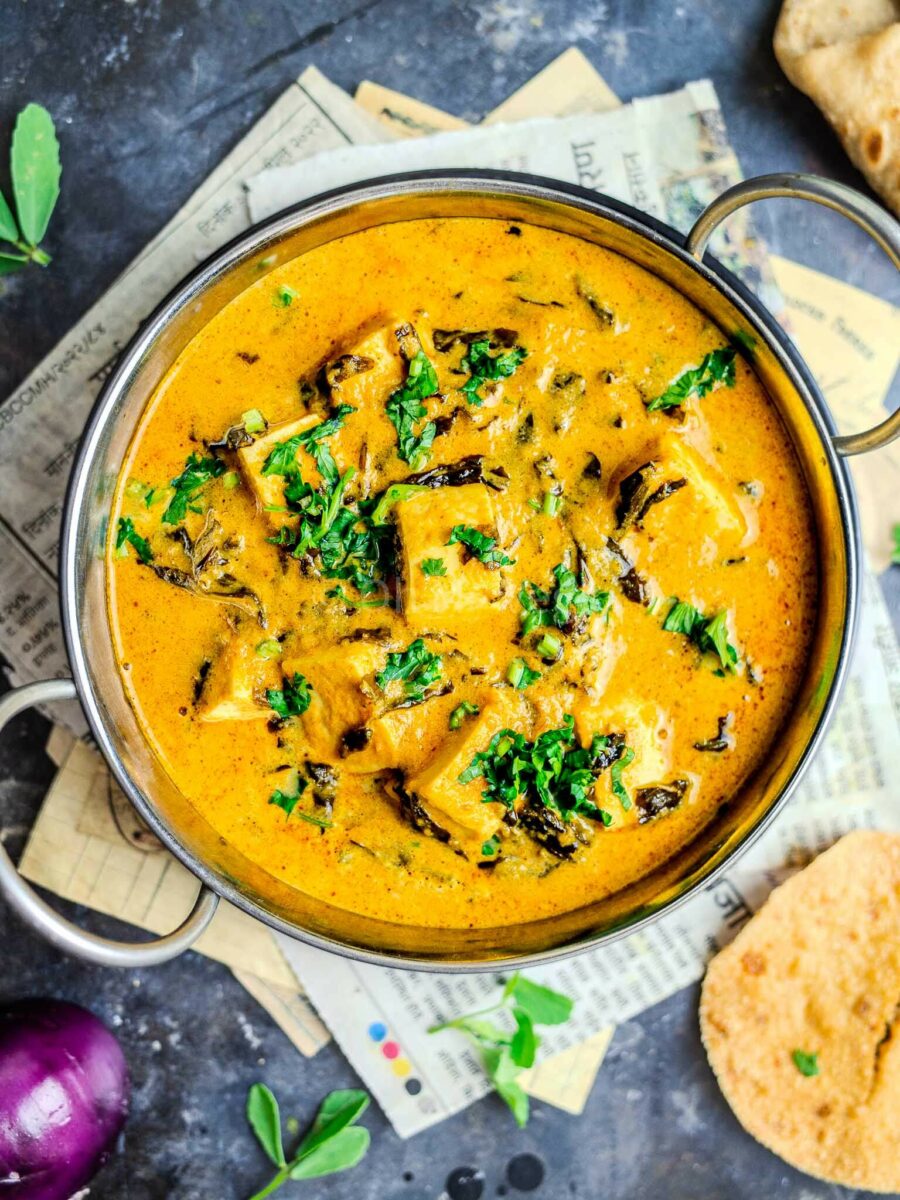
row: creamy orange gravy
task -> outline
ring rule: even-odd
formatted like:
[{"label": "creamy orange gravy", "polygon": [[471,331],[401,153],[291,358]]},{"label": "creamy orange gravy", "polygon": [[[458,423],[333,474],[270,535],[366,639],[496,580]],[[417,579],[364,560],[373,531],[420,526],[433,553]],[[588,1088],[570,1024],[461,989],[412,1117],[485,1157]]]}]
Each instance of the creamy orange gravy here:
[{"label": "creamy orange gravy", "polygon": [[[738,354],[734,380],[669,411],[649,412],[646,404],[728,339],[683,297],[630,261],[585,242],[540,228],[463,218],[402,223],[349,236],[287,263],[239,296],[191,342],[160,386],[142,420],[117,487],[110,543],[110,612],[125,686],[148,740],[181,792],[226,840],[284,882],[349,910],[396,922],[451,928],[501,926],[578,908],[639,878],[693,837],[758,767],[788,713],[806,658],[815,605],[815,550],[807,494],[784,427],[753,371]],[[413,473],[478,455],[498,490],[481,482],[422,490],[390,507],[398,570],[365,597],[347,580],[325,579],[316,549],[301,561],[269,540],[299,517],[263,508],[265,499],[283,501],[285,477],[260,473],[272,446],[323,421],[342,402],[355,408],[327,443],[339,472],[355,467],[342,502],[376,496]],[[595,816],[574,816],[550,848],[483,795],[484,779],[459,782],[461,772],[503,727],[533,739],[562,725],[572,713],[579,745],[613,734],[635,754],[620,760],[618,793],[609,766],[590,790]],[[410,338],[394,332],[408,322],[437,373],[440,394],[423,401],[439,430],[426,461],[411,466],[400,459],[386,402],[407,376]],[[545,626],[521,639],[523,583],[551,591],[558,563],[573,569],[585,594],[609,593],[605,606],[568,630]],[[215,450],[222,465],[176,525],[161,520],[188,454],[203,456],[252,409],[269,423],[240,450]],[[446,331],[500,331],[489,354],[507,353],[511,342],[528,353],[512,375],[480,386],[481,407],[466,404],[463,341],[442,350]],[[723,619],[739,661],[732,671],[684,634],[662,628],[676,597]],[[418,637],[440,660],[440,676],[412,708],[403,682],[377,684],[389,654],[405,651]],[[622,480],[652,462],[651,488],[678,483],[643,511],[623,515]],[[279,722],[267,696],[300,673],[311,690],[307,712]],[[479,529],[512,564],[492,569],[448,538],[459,523]],[[191,592],[161,577],[186,579],[203,529],[211,552]],[[153,563],[141,564],[133,544],[114,548],[123,517],[148,544]],[[520,658],[541,676],[521,691],[510,685],[510,663]],[[356,364],[326,371],[334,386],[309,387],[322,365],[355,353]],[[535,647],[545,633],[560,642],[560,661],[544,663]],[[302,446],[295,466],[314,488],[323,480]],[[291,815],[269,800],[276,790],[292,795],[306,783]],[[251,598],[197,593],[250,589],[266,614],[262,629]],[[451,715],[464,700],[480,709],[450,729]],[[440,558],[445,576],[424,574],[425,558]],[[715,739],[725,717],[724,749],[697,749]],[[380,607],[354,607],[343,598],[384,601]]]}]

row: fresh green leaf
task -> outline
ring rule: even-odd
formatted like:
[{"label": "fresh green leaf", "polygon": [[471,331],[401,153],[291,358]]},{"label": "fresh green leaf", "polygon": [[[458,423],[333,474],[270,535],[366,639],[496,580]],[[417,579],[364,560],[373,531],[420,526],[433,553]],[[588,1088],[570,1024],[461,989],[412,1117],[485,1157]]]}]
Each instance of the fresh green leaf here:
[{"label": "fresh green leaf", "polygon": [[29,260],[27,256],[0,252],[0,276],[11,274],[23,268],[28,264]]},{"label": "fresh green leaf", "polygon": [[570,1018],[573,1008],[573,1002],[569,997],[545,986],[537,984],[517,972],[508,982],[504,994],[504,998],[511,998],[521,1010],[525,1012],[535,1024],[546,1025],[556,1025],[564,1023]]},{"label": "fresh green leaf", "polygon": [[32,246],[37,246],[44,236],[58,198],[61,169],[58,143],[52,118],[45,108],[32,102],[19,114],[13,133],[11,155],[11,173],[19,227],[25,241]]},{"label": "fresh green leaf", "polygon": [[554,635],[548,633],[543,635],[536,645],[535,649],[542,659],[555,661],[558,660],[562,653],[562,643],[560,639]]},{"label": "fresh green leaf", "polygon": [[594,735],[588,749],[575,744],[574,718],[566,713],[562,727],[543,732],[532,742],[516,731],[505,729],[495,734],[485,750],[477,753],[470,764],[459,776],[459,782],[467,783],[477,778],[484,778],[483,799],[501,803],[510,808],[515,806],[520,797],[524,797],[528,805],[552,808],[568,821],[575,813],[609,825],[609,816],[597,807],[593,798],[596,779],[621,757],[625,749],[623,736],[616,734]]},{"label": "fresh green leaf", "polygon": [[473,716],[479,714],[479,707],[477,704],[464,700],[452,710],[449,719],[449,729],[454,730],[459,729],[464,719],[469,716]]},{"label": "fresh green leaf", "polygon": [[891,556],[891,563],[894,565],[900,565],[900,522],[892,526],[892,536],[894,544]]},{"label": "fresh green leaf", "polygon": [[650,401],[646,406],[648,412],[663,410],[682,405],[691,396],[702,398],[719,385],[734,387],[736,350],[731,346],[725,346],[708,353],[697,368],[689,368],[682,371],[663,393]]},{"label": "fresh green leaf", "polygon": [[370,608],[383,607],[388,605],[388,600],[384,597],[366,600],[358,600],[351,597],[346,593],[341,585],[337,586],[326,591],[325,595],[330,598],[337,598],[347,605],[354,608]]},{"label": "fresh green leaf", "polygon": [[521,1069],[515,1061],[508,1045],[495,1048],[485,1049],[482,1054],[483,1062],[492,1085],[511,1110],[518,1126],[522,1128],[526,1125],[530,1114],[530,1108],[528,1096],[518,1082],[518,1076]]},{"label": "fresh green leaf", "polygon": [[442,665],[440,656],[428,650],[423,640],[419,638],[413,641],[405,651],[388,653],[385,667],[375,675],[375,681],[382,690],[386,690],[389,684],[396,681],[403,681],[407,698],[421,699],[430,685],[434,683],[441,677]]},{"label": "fresh green leaf", "polygon": [[307,780],[301,778],[297,780],[297,790],[293,793],[287,793],[277,788],[268,801],[270,805],[275,805],[283,810],[288,817],[291,816],[297,804],[308,785]]},{"label": "fresh green leaf", "polygon": [[542,506],[542,510],[545,515],[553,517],[559,514],[562,504],[562,495],[548,490],[545,494]]},{"label": "fresh green leaf", "polygon": [[241,416],[241,423],[248,434],[253,434],[264,433],[268,426],[266,419],[260,411],[256,408],[245,411]]},{"label": "fresh green leaf", "polygon": [[614,794],[620,802],[623,811],[629,811],[633,805],[626,787],[622,779],[622,771],[632,763],[635,757],[635,752],[632,748],[625,746],[618,760],[612,764],[610,771],[611,788]]},{"label": "fresh green leaf", "polygon": [[279,307],[288,307],[292,305],[294,299],[298,298],[299,293],[289,286],[285,284],[278,285],[272,302]]},{"label": "fresh green leaf", "polygon": [[447,545],[463,544],[471,555],[490,569],[496,569],[503,566],[514,565],[514,561],[497,548],[497,539],[481,532],[473,527],[460,524],[453,527]]},{"label": "fresh green leaf", "polygon": [[357,1120],[369,1106],[370,1099],[367,1093],[359,1089],[338,1089],[328,1094],[321,1104],[311,1128],[300,1144],[297,1151],[298,1156],[307,1154]]},{"label": "fresh green leaf", "polygon": [[495,834],[487,841],[482,844],[481,852],[484,857],[493,857],[498,853],[500,844],[499,837]]},{"label": "fresh green leaf", "polygon": [[153,561],[154,556],[148,540],[138,534],[130,517],[120,517],[118,521],[115,546],[117,552],[121,552],[121,557],[127,555],[127,544],[132,545],[136,551],[141,563],[147,564]]},{"label": "fresh green leaf", "polygon": [[444,560],[440,558],[426,558],[421,561],[420,566],[422,571],[425,576],[434,577],[442,577],[447,575],[447,569]]},{"label": "fresh green leaf", "polygon": [[419,493],[430,490],[425,485],[409,484],[394,484],[389,486],[379,498],[371,515],[371,520],[374,525],[386,525],[388,513],[397,503],[402,502]]},{"label": "fresh green leaf", "polygon": [[541,677],[541,673],[530,668],[524,659],[517,657],[511,661],[507,669],[506,676],[507,682],[514,688],[521,691],[538,681]]},{"label": "fresh green leaf", "polygon": [[[20,240],[20,232],[10,207],[1,189],[0,192],[0,240],[16,243]],[[24,261],[27,261],[27,257],[23,256]]]},{"label": "fresh green leaf", "polygon": [[363,1127],[352,1126],[341,1130],[328,1140],[302,1155],[290,1172],[291,1180],[313,1179],[341,1172],[357,1165],[367,1152],[371,1139],[369,1131]]},{"label": "fresh green leaf", "polygon": [[707,619],[700,611],[689,603],[674,598],[672,606],[663,621],[662,626],[664,630],[686,636],[697,646],[702,653],[712,653],[718,656],[722,669],[732,672],[736,671],[739,658],[737,649],[728,641],[727,611],[723,610]]},{"label": "fresh green leaf", "polygon": [[[484,1068],[494,1088],[509,1106],[518,1124],[524,1127],[529,1117],[529,1099],[517,1080],[521,1070],[532,1066],[540,1040],[534,1028],[535,1024],[559,1024],[568,1019],[573,1007],[572,1001],[563,995],[524,979],[517,972],[508,982],[498,1003],[493,1007],[468,1016],[464,1015],[430,1028],[429,1033],[437,1033],[451,1028],[470,1036],[479,1051]],[[513,1034],[484,1018],[499,1010],[516,1026]],[[488,854],[488,843],[481,852]]]},{"label": "fresh green leaf", "polygon": [[695,627],[702,621],[701,613],[691,604],[675,599],[673,604],[663,622],[662,628],[667,631],[682,634],[692,638]]},{"label": "fresh green leaf", "polygon": [[801,1049],[796,1049],[792,1051],[791,1057],[794,1064],[798,1071],[805,1077],[814,1077],[819,1075],[820,1071],[818,1060],[818,1052],[808,1052]]},{"label": "fresh green leaf", "polygon": [[491,355],[489,341],[479,341],[471,344],[466,354],[461,361],[461,367],[469,373],[469,378],[461,389],[468,403],[478,407],[484,402],[478,390],[483,383],[503,379],[512,375],[527,356],[527,352],[522,346],[516,346],[508,351]]},{"label": "fresh green leaf", "polygon": [[188,509],[196,500],[206,485],[213,479],[221,476],[226,472],[225,463],[213,456],[202,457],[193,451],[187,459],[184,470],[176,477],[170,481],[170,485],[174,490],[174,494],[162,516],[162,521],[167,524],[179,524],[185,519]]},{"label": "fresh green leaf", "polygon": [[222,476],[222,486],[227,490],[233,490],[239,486],[241,481],[240,476],[236,471],[230,471]]},{"label": "fresh green leaf", "polygon": [[530,581],[524,582],[519,594],[519,598],[522,609],[520,616],[522,637],[526,636],[541,626],[553,627],[567,633],[573,633],[582,629],[588,617],[603,611],[609,602],[609,592],[599,591],[592,594],[580,589],[576,574],[560,562],[553,570],[554,584],[549,593]]},{"label": "fresh green leaf", "polygon": [[307,710],[311,701],[311,686],[302,674],[295,672],[292,679],[284,679],[282,689],[268,689],[266,695],[268,704],[276,713],[280,717],[285,720],[294,717],[303,715]]},{"label": "fresh green leaf", "polygon": [[247,1118],[261,1146],[272,1162],[280,1168],[286,1165],[282,1140],[279,1105],[275,1097],[268,1087],[261,1083],[256,1083],[249,1089],[246,1107]]},{"label": "fresh green leaf", "polygon": [[413,466],[420,465],[427,457],[437,430],[434,421],[428,421],[422,426],[417,425],[428,413],[423,401],[437,393],[439,385],[436,371],[424,351],[419,350],[409,363],[407,378],[404,384],[392,393],[386,403],[386,414],[397,432],[397,452],[402,460]]},{"label": "fresh green leaf", "polygon": [[[369,1147],[371,1137],[367,1129],[353,1125],[368,1105],[369,1099],[365,1092],[346,1090],[333,1092],[323,1101],[313,1125],[289,1160],[285,1159],[282,1146],[277,1102],[267,1088],[259,1084],[252,1087],[248,1102],[248,1117],[263,1147],[279,1168],[278,1173],[250,1200],[263,1200],[279,1189],[287,1181],[319,1178],[346,1170],[358,1164]],[[290,1118],[287,1123],[289,1130],[296,1130],[297,1122]]]},{"label": "fresh green leaf", "polygon": [[532,1067],[534,1063],[539,1040],[536,1036],[532,1019],[528,1012],[520,1008],[514,1008],[512,1014],[516,1024],[516,1031],[510,1044],[510,1050],[511,1056],[516,1065],[524,1069]]}]

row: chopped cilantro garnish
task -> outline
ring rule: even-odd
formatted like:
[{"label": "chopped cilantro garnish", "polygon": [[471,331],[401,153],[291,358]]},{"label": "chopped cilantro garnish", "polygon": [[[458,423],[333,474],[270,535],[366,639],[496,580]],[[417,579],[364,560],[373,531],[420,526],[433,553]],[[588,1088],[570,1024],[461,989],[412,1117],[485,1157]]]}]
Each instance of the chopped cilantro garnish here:
[{"label": "chopped cilantro garnish", "polygon": [[169,482],[170,486],[176,490],[162,516],[162,521],[167,524],[177,525],[184,520],[188,510],[199,511],[193,504],[206,484],[211,480],[225,474],[225,463],[213,456],[202,457],[193,451],[186,460],[184,471]]},{"label": "chopped cilantro garnish", "polygon": [[485,534],[470,526],[460,524],[453,527],[447,545],[460,544],[464,545],[472,556],[490,569],[496,569],[503,566],[513,565],[514,561],[497,548],[497,539]]},{"label": "chopped cilantro garnish", "polygon": [[522,796],[529,802],[551,808],[567,820],[577,813],[608,825],[612,817],[593,802],[594,786],[599,775],[623,757],[626,748],[620,735],[594,735],[588,749],[575,745],[574,718],[567,713],[561,727],[541,733],[533,742],[513,730],[505,729],[494,735],[486,749],[476,754],[470,764],[458,778],[464,784],[478,778],[484,779],[483,800],[500,802],[511,809]]},{"label": "chopped cilantro garnish", "polygon": [[481,850],[482,855],[486,857],[492,857],[496,855],[499,849],[500,842],[498,837],[495,835],[487,841],[483,843]]},{"label": "chopped cilantro garnish", "polygon": [[268,689],[266,695],[268,704],[278,716],[284,719],[302,715],[308,709],[311,699],[311,686],[302,674],[295,672],[292,679],[284,679],[282,689]]},{"label": "chopped cilantro garnish", "polygon": [[560,562],[552,571],[556,584],[549,593],[531,582],[526,581],[520,590],[519,599],[522,606],[520,617],[523,637],[542,626],[554,627],[564,632],[572,632],[584,618],[602,612],[609,602],[609,592],[599,591],[593,594],[580,590],[576,574]]},{"label": "chopped cilantro garnish", "polygon": [[463,701],[454,708],[450,715],[449,722],[449,729],[456,730],[460,728],[464,719],[469,716],[473,716],[479,713],[479,706],[469,701]]},{"label": "chopped cilantro garnish", "polygon": [[[277,788],[268,801],[270,805],[275,805],[283,810],[289,818],[295,812],[296,806],[307,786],[307,780],[300,777],[297,781],[297,791],[293,793],[285,793]],[[302,811],[296,811],[298,818],[323,829],[331,828],[332,823],[328,820]]]},{"label": "chopped cilantro garnish", "polygon": [[264,433],[267,428],[267,421],[261,412],[257,409],[251,409],[244,412],[241,416],[241,423],[248,434]]},{"label": "chopped cilantro garnish", "polygon": [[461,367],[469,373],[469,378],[461,389],[468,403],[475,406],[481,406],[483,399],[478,390],[483,383],[507,378],[512,375],[527,356],[527,352],[522,346],[516,346],[507,351],[491,355],[489,341],[478,341],[471,344],[466,354],[461,361]]},{"label": "chopped cilantro garnish", "polygon": [[692,396],[704,397],[718,385],[735,387],[735,366],[736,350],[730,345],[712,351],[705,356],[697,368],[690,368],[682,371],[663,393],[650,401],[646,406],[648,412],[663,410],[682,405],[684,401]]},{"label": "chopped cilantro garnish", "polygon": [[394,505],[424,491],[431,490],[424,485],[399,483],[391,485],[381,494],[371,515],[371,520],[374,525],[382,525],[386,523],[388,514]]},{"label": "chopped cilantro garnish", "polygon": [[348,605],[355,608],[368,608],[383,607],[387,605],[388,601],[384,597],[368,600],[357,600],[347,595],[342,586],[339,585],[326,591],[326,596],[330,598],[336,598]]},{"label": "chopped cilantro garnish", "polygon": [[736,671],[739,659],[738,650],[728,642],[727,613],[725,609],[711,617],[704,617],[700,611],[688,602],[680,601],[676,598],[663,622],[663,630],[687,636],[703,653],[711,652],[717,655],[723,669],[732,672]]},{"label": "chopped cilantro garnish", "polygon": [[447,570],[444,560],[440,558],[427,558],[422,560],[420,566],[424,575],[433,577],[446,576]]},{"label": "chopped cilantro garnish", "polygon": [[138,534],[134,527],[132,519],[127,517],[119,517],[115,543],[116,550],[122,558],[127,556],[127,544],[132,545],[136,551],[140,561],[145,564],[150,563],[154,556],[148,540]]},{"label": "chopped cilantro garnish", "polygon": [[285,284],[280,284],[276,290],[273,302],[276,306],[285,307],[289,307],[292,303],[294,299],[298,298],[299,293],[289,286]]},{"label": "chopped cilantro garnish", "polygon": [[562,495],[552,491],[547,491],[545,494],[542,509],[543,514],[552,517],[557,516],[562,506]]},{"label": "chopped cilantro garnish", "polygon": [[343,426],[345,418],[356,410],[350,405],[340,405],[327,420],[282,442],[278,442],[263,464],[262,471],[263,476],[278,475],[290,477],[297,473],[296,460],[297,451],[302,447],[313,457],[323,481],[333,485],[338,479],[339,473],[332,455],[325,441],[339,431]]},{"label": "chopped cilantro garnish", "polygon": [[390,395],[386,404],[386,412],[397,433],[397,452],[401,459],[411,465],[419,465],[426,459],[436,433],[436,424],[431,420],[417,430],[417,423],[428,414],[422,401],[438,392],[438,379],[434,366],[423,351],[419,350],[409,362],[407,378],[404,384]]},{"label": "chopped cilantro garnish", "polygon": [[541,678],[541,673],[528,667],[524,659],[516,658],[509,664],[506,675],[507,681],[517,690],[523,690]]},{"label": "chopped cilantro garnish", "polygon": [[891,556],[891,563],[894,565],[900,565],[900,522],[892,526],[892,536],[894,544]]},{"label": "chopped cilantro garnish", "polygon": [[418,637],[405,651],[388,653],[385,667],[375,675],[375,681],[382,690],[386,690],[389,684],[396,681],[402,681],[408,698],[421,699],[429,686],[438,680],[441,676],[442,665],[440,656],[428,650],[423,640]]},{"label": "chopped cilantro garnish", "polygon": [[791,1057],[794,1064],[798,1071],[805,1077],[814,1077],[820,1074],[820,1070],[818,1060],[818,1052],[807,1052],[801,1049],[796,1049],[792,1051]]},{"label": "chopped cilantro garnish", "polygon": [[612,765],[610,774],[612,791],[619,801],[624,811],[628,811],[633,805],[627,790],[622,780],[622,771],[634,761],[635,753],[632,748],[624,746],[620,756]]}]

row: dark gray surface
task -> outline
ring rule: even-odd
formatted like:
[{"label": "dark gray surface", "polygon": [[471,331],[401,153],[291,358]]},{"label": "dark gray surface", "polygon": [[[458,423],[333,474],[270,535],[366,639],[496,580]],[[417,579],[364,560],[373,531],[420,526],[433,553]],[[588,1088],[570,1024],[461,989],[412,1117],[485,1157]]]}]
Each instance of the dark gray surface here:
[{"label": "dark gray surface", "polygon": [[[219,159],[303,67],[312,62],[349,90],[367,76],[476,120],[570,44],[578,44],[623,98],[675,88],[688,79],[712,77],[745,174],[784,169],[812,170],[864,187],[813,106],[786,84],[769,48],[777,6],[769,0],[608,0],[505,0],[492,4],[382,0],[274,4],[239,0],[46,0],[5,0],[0,28],[0,138],[4,145],[15,114],[30,99],[44,103],[57,119],[65,165],[63,194],[47,245],[55,255],[52,269],[9,281],[0,298],[0,397],[8,394],[181,204]],[[492,1098],[406,1144],[398,1140],[377,1110],[365,1118],[375,1137],[366,1165],[349,1176],[284,1190],[285,1194],[387,1200],[436,1199],[451,1168],[468,1163],[486,1171],[485,1197],[496,1195],[510,1156],[531,1149],[547,1160],[547,1178],[537,1196],[632,1200],[796,1197],[811,1200],[854,1195],[793,1173],[741,1131],[717,1090],[699,1043],[694,988],[619,1029],[584,1116],[578,1121],[539,1104],[528,1130],[518,1133],[501,1104]],[[85,1003],[118,1031],[134,1074],[134,1109],[121,1150],[91,1190],[96,1200],[239,1200],[265,1182],[267,1167],[246,1130],[242,1113],[247,1086],[262,1077],[303,1121],[328,1089],[352,1083],[353,1073],[333,1046],[306,1062],[224,968],[194,955],[144,973],[118,973],[77,965],[38,943],[0,906],[0,1000],[47,993]],[[821,209],[775,201],[758,216],[759,228],[774,249],[900,302],[900,285],[887,263],[860,232]],[[33,716],[19,720],[0,745],[0,832],[17,852],[53,772],[41,749],[47,727]],[[123,934],[124,926],[60,904],[96,929]]]}]

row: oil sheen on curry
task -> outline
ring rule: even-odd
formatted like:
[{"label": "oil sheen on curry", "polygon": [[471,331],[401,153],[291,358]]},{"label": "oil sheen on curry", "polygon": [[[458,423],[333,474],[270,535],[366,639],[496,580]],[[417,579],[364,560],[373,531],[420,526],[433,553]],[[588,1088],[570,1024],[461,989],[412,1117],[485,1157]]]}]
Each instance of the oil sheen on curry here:
[{"label": "oil sheen on curry", "polygon": [[228,842],[282,881],[347,910],[395,922],[447,928],[507,926],[578,908],[641,877],[692,839],[760,766],[789,711],[806,659],[815,601],[815,558],[808,498],[786,431],[740,348],[677,292],[623,257],[565,234],[484,217],[399,222],[335,240],[262,276],[189,343],[148,406],[119,482],[110,534],[110,606],[122,676],[147,739],[184,796]]}]

